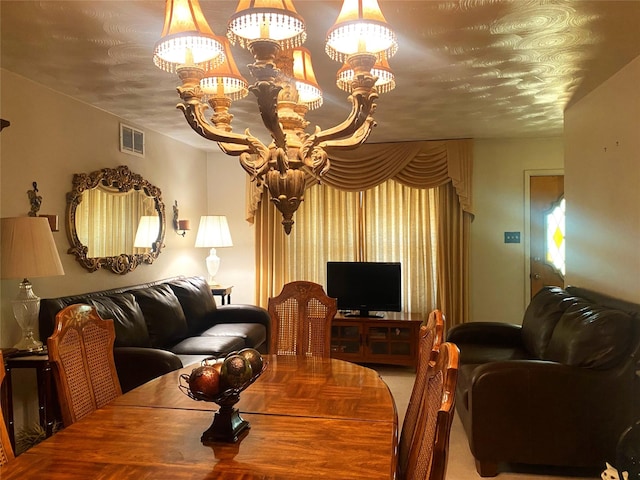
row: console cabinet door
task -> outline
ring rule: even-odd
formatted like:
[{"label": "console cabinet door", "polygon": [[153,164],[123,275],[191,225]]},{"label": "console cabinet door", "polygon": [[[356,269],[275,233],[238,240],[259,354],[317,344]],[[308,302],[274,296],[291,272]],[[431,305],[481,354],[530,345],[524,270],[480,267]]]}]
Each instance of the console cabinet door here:
[{"label": "console cabinet door", "polygon": [[414,348],[415,338],[413,325],[409,323],[402,325],[395,322],[391,324],[387,323],[373,323],[364,326],[366,343],[365,354],[366,361],[377,363],[406,364],[413,364],[415,356]]},{"label": "console cabinet door", "polygon": [[332,357],[355,362],[362,360],[364,353],[362,324],[354,322],[343,322],[335,321],[332,323],[331,336],[331,355]]}]

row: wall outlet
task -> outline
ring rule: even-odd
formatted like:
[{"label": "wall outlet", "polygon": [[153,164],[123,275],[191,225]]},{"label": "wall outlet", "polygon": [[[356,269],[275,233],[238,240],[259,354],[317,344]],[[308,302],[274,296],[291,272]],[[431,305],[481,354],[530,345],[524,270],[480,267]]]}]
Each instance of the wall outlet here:
[{"label": "wall outlet", "polygon": [[504,243],[520,243],[520,232],[504,232]]}]

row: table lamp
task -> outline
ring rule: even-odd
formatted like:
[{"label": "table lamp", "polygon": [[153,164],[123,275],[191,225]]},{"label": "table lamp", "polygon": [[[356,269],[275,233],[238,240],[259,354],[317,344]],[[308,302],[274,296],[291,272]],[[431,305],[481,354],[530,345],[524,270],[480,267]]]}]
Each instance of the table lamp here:
[{"label": "table lamp", "polygon": [[226,216],[201,216],[195,244],[196,247],[210,248],[210,253],[206,260],[207,269],[209,274],[209,283],[212,287],[218,285],[214,278],[220,266],[220,259],[216,253],[216,247],[229,247],[233,246]]},{"label": "table lamp", "polygon": [[27,217],[2,218],[0,223],[1,237],[1,278],[5,279],[24,278],[19,285],[19,295],[12,301],[13,311],[17,322],[22,330],[22,339],[15,345],[16,349],[24,351],[37,351],[43,349],[43,344],[33,332],[38,319],[40,304],[40,298],[33,293],[32,286],[27,277],[41,277],[65,275],[47,218],[26,216]]}]

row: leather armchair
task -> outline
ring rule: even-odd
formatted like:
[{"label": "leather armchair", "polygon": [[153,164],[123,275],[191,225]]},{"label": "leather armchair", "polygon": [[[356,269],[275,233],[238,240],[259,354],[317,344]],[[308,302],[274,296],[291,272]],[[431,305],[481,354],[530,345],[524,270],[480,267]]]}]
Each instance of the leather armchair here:
[{"label": "leather armchair", "polygon": [[506,464],[522,464],[603,469],[606,461],[614,463],[617,442],[624,431],[640,418],[639,381],[636,371],[640,369],[640,306],[575,287],[565,289],[546,287],[531,300],[521,325],[490,322],[474,322],[456,326],[450,329],[446,340],[457,344],[461,351],[456,398],[456,409],[464,427],[480,476],[493,476]]}]

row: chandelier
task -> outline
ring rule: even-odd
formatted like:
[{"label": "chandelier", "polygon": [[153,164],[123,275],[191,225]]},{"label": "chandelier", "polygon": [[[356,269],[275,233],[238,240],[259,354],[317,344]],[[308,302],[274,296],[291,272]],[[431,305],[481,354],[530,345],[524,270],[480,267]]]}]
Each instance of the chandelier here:
[{"label": "chandelier", "polygon": [[[292,0],[240,0],[234,14],[229,18],[226,36],[217,36],[209,26],[197,0],[167,0],[164,26],[161,38],[156,44],[153,58],[156,65],[164,71],[177,74],[181,82],[177,89],[182,102],[177,106],[182,110],[189,125],[204,138],[217,142],[220,149],[226,154],[238,157],[241,165],[258,186],[265,185],[276,208],[282,213],[284,231],[289,235],[293,222],[293,215],[304,198],[306,174],[319,178],[331,168],[326,148],[347,149],[357,147],[367,139],[375,123],[373,119],[378,94],[391,90],[396,85],[387,61],[397,50],[396,36],[387,23],[376,0],[344,0],[338,18],[326,35],[326,54],[343,65],[337,72],[337,85],[350,94],[351,112],[341,123],[326,129],[316,127],[313,133],[304,132],[309,123],[305,118],[306,112],[322,106],[322,93],[313,72],[310,51],[301,46],[306,38],[305,22],[294,7]],[[249,90],[255,95],[262,120],[272,139],[269,145],[264,144],[247,130],[242,134],[232,132],[230,104],[247,95]],[[250,50],[255,62],[247,67],[256,82],[250,86],[238,69],[231,53],[230,43]],[[213,113],[210,119],[205,118],[205,111],[210,108]]]}]

